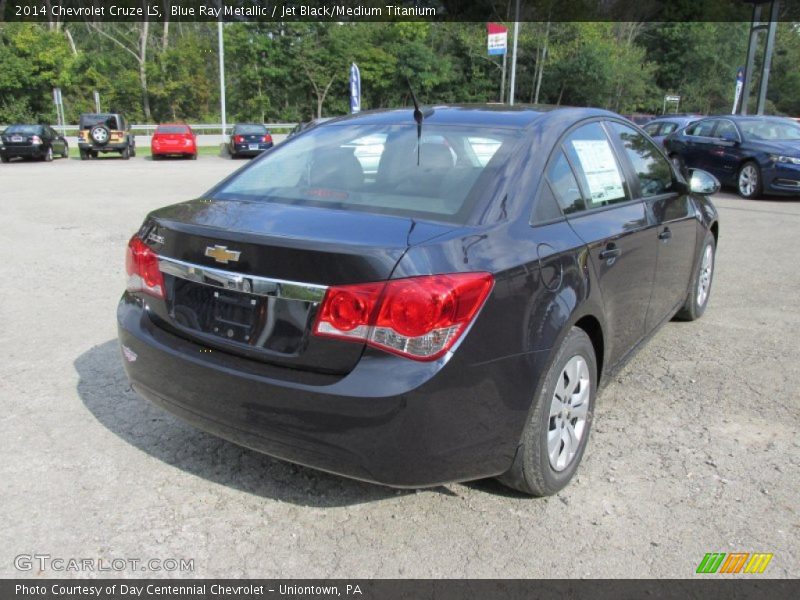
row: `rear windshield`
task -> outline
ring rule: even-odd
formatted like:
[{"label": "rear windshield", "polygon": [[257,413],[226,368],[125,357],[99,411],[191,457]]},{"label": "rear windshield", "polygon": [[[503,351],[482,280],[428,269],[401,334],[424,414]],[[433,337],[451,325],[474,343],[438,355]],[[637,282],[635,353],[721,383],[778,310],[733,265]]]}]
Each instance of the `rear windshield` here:
[{"label": "rear windshield", "polygon": [[156,128],[156,133],[165,134],[186,134],[190,132],[187,126],[179,125],[163,125]]},{"label": "rear windshield", "polygon": [[743,120],[738,123],[746,140],[800,140],[800,125],[788,120],[770,119],[763,120]]},{"label": "rear windshield", "polygon": [[36,125],[12,125],[7,128],[4,132],[4,134],[19,134],[28,135],[41,134],[42,130],[42,126]]},{"label": "rear windshield", "polygon": [[265,126],[255,124],[257,125],[236,125],[234,129],[234,133],[242,135],[263,135],[267,133],[267,130]]},{"label": "rear windshield", "polygon": [[80,119],[79,124],[82,129],[89,128],[97,124],[102,124],[111,129],[118,129],[119,125],[115,114],[87,114],[81,116]]},{"label": "rear windshield", "polygon": [[277,147],[220,187],[214,194],[215,199],[240,199],[383,213],[460,223],[466,222],[478,197],[491,191],[488,186],[510,152],[519,134],[515,130],[423,124],[419,139],[416,125],[355,125],[344,123],[315,128]]}]

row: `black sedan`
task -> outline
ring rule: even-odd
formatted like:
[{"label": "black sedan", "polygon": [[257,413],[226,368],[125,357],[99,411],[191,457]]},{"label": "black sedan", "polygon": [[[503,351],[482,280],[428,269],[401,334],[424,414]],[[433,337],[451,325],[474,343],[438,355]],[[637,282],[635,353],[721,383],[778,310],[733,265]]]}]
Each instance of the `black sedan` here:
[{"label": "black sedan", "polygon": [[667,137],[664,143],[670,156],[678,167],[699,168],[712,173],[724,183],[736,187],[742,197],[750,199],[757,198],[763,194],[800,196],[800,125],[788,118],[774,117],[728,115],[703,119]]},{"label": "black sedan", "polygon": [[273,147],[273,140],[271,134],[263,124],[253,124],[239,123],[234,126],[229,141],[229,153],[232,158],[247,156],[255,156],[268,149]]},{"label": "black sedan", "polygon": [[6,128],[0,136],[0,161],[7,163],[13,158],[33,158],[51,162],[55,156],[68,157],[69,149],[66,139],[51,127],[44,125],[15,124]]},{"label": "black sedan", "polygon": [[[135,391],[204,430],[276,457],[355,478],[406,488],[494,476],[518,490],[537,495],[554,494],[572,479],[586,447],[597,391],[653,332],[674,317],[691,320],[701,316],[708,305],[718,233],[717,212],[706,196],[720,187],[714,177],[697,170],[688,184],[647,136],[617,115],[600,110],[441,106],[413,112],[406,109],[368,113],[332,120],[293,138],[220,183],[200,198],[153,211],[129,242],[127,261],[128,283],[118,307],[118,329],[125,368]],[[383,151],[376,171],[366,168],[355,152],[366,140]]]}]

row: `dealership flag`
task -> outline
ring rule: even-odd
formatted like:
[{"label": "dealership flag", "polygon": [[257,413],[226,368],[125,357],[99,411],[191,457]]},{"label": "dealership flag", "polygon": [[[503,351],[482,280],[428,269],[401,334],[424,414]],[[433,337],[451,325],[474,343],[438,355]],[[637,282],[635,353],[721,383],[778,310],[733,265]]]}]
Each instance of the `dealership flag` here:
[{"label": "dealership flag", "polygon": [[736,79],[734,101],[733,105],[732,114],[736,114],[738,105],[740,100],[743,88],[744,80],[744,68],[740,67],[737,72]]},{"label": "dealership flag", "polygon": [[361,108],[361,85],[360,72],[358,66],[354,63],[352,63],[350,71],[350,105],[351,113],[354,114],[359,112]]},{"label": "dealership flag", "polygon": [[489,55],[506,55],[508,30],[505,26],[495,23],[487,23],[487,32],[488,36],[487,40],[488,52]]}]

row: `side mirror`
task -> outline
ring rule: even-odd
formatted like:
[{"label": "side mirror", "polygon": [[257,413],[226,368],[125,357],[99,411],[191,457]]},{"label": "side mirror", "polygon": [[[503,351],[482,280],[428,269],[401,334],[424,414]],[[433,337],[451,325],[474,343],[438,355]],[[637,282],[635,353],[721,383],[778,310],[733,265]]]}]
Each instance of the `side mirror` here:
[{"label": "side mirror", "polygon": [[709,195],[717,193],[720,189],[721,185],[718,179],[708,172],[698,169],[692,169],[690,173],[689,188],[692,193],[703,195]]}]

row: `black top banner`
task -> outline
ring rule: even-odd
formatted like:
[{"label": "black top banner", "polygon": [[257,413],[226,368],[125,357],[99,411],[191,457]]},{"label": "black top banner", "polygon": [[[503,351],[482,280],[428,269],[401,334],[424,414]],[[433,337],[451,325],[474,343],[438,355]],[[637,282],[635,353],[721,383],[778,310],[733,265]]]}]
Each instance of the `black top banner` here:
[{"label": "black top banner", "polygon": [[[253,21],[276,22],[315,21],[350,22],[371,21],[549,21],[555,22],[584,21],[682,22],[689,21],[750,21],[756,8],[761,12],[761,20],[767,20],[771,12],[772,0],[520,0],[517,18],[515,0],[345,0],[322,2],[281,0],[0,0],[0,20],[40,22],[109,21],[123,22],[206,21]],[[800,0],[775,0],[778,4],[777,18],[782,21],[800,21]]]}]

